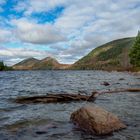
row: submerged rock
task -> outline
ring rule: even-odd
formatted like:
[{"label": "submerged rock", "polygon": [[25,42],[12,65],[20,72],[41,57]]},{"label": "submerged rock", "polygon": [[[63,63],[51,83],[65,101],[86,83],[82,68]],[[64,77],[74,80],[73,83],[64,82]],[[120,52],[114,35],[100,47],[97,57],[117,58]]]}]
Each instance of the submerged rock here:
[{"label": "submerged rock", "polygon": [[107,86],[111,85],[107,82],[103,82],[103,83],[100,84],[106,86]]},{"label": "submerged rock", "polygon": [[126,80],[123,78],[118,79],[121,81],[122,80]]},{"label": "submerged rock", "polygon": [[120,121],[118,117],[111,113],[107,111],[100,107],[93,105],[95,106],[89,106],[89,105],[81,108],[71,114],[71,120],[82,129],[86,131],[91,133],[92,134],[102,135],[109,134],[117,130],[121,129],[126,128],[126,125],[125,125]]},{"label": "submerged rock", "polygon": [[56,124],[50,123],[51,124],[47,124],[42,126],[37,126],[36,129],[37,129],[35,133],[39,135],[46,134],[47,133],[49,129],[53,129],[57,128]]}]

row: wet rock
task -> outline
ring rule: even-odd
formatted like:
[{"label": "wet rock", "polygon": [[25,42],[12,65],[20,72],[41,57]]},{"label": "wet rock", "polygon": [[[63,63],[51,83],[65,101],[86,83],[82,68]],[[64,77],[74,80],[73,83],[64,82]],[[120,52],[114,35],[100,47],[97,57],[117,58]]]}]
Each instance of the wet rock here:
[{"label": "wet rock", "polygon": [[41,135],[42,134],[46,134],[48,132],[44,131],[36,131],[36,134]]},{"label": "wet rock", "polygon": [[107,86],[111,85],[107,82],[103,82],[103,83],[100,84],[106,86]]},{"label": "wet rock", "polygon": [[114,84],[121,84],[118,82],[116,83]]},{"label": "wet rock", "polygon": [[45,134],[50,130],[48,129],[53,129],[57,128],[57,125],[52,123],[45,125],[43,125],[36,127],[36,129],[35,133],[39,135]]},{"label": "wet rock", "polygon": [[89,105],[81,108],[71,114],[71,119],[74,123],[75,124],[82,129],[92,134],[102,135],[109,134],[117,130],[121,129],[126,128],[126,125],[125,125],[120,121],[118,117],[111,113],[107,111],[100,107],[93,105],[95,106],[89,106]]},{"label": "wet rock", "polygon": [[121,81],[122,80],[126,80],[123,78],[118,79]]}]

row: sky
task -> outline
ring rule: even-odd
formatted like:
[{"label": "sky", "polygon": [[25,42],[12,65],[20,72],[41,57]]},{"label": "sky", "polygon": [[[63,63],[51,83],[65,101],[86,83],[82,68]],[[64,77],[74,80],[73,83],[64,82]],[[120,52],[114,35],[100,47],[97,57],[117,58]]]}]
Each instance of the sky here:
[{"label": "sky", "polygon": [[0,60],[3,60],[5,64],[9,65],[9,66],[19,62],[24,59],[31,57],[36,57],[34,58],[41,59],[47,57],[53,57],[57,59],[60,63],[66,63],[70,64],[73,63],[85,55],[98,46],[107,42],[120,38],[136,36],[138,31],[140,28],[140,0],[0,0]]}]

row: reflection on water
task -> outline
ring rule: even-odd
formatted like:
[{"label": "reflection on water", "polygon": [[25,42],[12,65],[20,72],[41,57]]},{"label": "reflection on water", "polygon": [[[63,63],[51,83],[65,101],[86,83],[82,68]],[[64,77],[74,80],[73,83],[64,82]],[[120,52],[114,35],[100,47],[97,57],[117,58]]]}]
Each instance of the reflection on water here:
[{"label": "reflection on water", "polygon": [[[140,77],[129,73],[108,72],[96,71],[16,71],[11,72],[0,72],[0,140],[9,139],[13,140],[17,139],[24,140],[32,139],[39,140],[47,140],[45,139],[54,140],[87,140],[91,139],[102,140],[140,140],[140,111],[140,93],[135,93],[131,92],[126,93],[106,94],[99,96],[95,103],[103,107],[117,115],[121,118],[128,127],[124,130],[117,132],[113,133],[113,135],[101,137],[97,136],[92,136],[83,132],[77,128],[76,129],[69,120],[71,113],[82,106],[89,103],[86,102],[68,103],[58,104],[60,103],[52,104],[38,104],[34,105],[32,104],[24,105],[13,103],[11,99],[15,98],[19,96],[25,96],[44,95],[48,93],[72,93],[89,94],[95,90],[102,91],[110,89],[131,88],[138,88],[140,85]],[[111,84],[107,86],[102,85],[105,80]]]}]

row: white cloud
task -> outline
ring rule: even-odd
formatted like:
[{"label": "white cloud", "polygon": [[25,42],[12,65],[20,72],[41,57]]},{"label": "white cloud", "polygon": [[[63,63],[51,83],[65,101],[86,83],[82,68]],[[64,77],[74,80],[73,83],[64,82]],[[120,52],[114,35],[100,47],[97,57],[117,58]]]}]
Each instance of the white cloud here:
[{"label": "white cloud", "polygon": [[52,26],[54,25],[48,24],[38,24],[32,21],[27,21],[29,20],[22,18],[24,19],[12,20],[12,23],[17,27],[15,32],[17,37],[18,37],[21,41],[35,44],[47,44],[59,42],[64,41],[67,39],[61,34],[60,30],[54,27]]},{"label": "white cloud", "polygon": [[10,41],[12,37],[10,36],[12,35],[11,31],[4,29],[0,29],[0,43],[2,43]]},{"label": "white cloud", "polygon": [[[55,0],[51,1],[47,0],[39,0],[41,1],[35,0],[31,0],[24,2],[24,5],[21,9],[24,7],[26,13],[45,12],[58,6],[62,6],[66,7],[62,14],[58,18],[52,27],[52,28],[56,28],[60,30],[64,35],[68,36],[72,34],[77,34],[78,31],[81,36],[81,32],[94,33],[102,32],[107,31],[105,32],[110,32],[116,28],[117,30],[118,28],[118,32],[121,32],[121,26],[126,28],[125,30],[129,29],[129,31],[132,27],[139,25],[140,21],[138,17],[139,15],[139,10],[137,6],[136,8],[137,4],[139,6],[140,5],[140,1],[138,0],[129,0],[125,1],[119,0],[115,1],[111,0],[106,0],[102,1],[102,0],[97,1],[87,0],[86,1],[80,0]],[[89,28],[88,32],[87,32],[86,28]],[[22,1],[19,1],[19,3],[23,3]],[[127,21],[131,20],[131,22],[127,22]],[[125,26],[127,23],[127,27]],[[19,5],[18,8],[20,7]],[[135,22],[138,21],[137,23]]]},{"label": "white cloud", "polygon": [[33,13],[44,12],[46,12],[56,7],[57,6],[62,6],[68,4],[68,0],[27,0],[23,1],[19,1],[18,4],[13,8],[17,11],[23,11],[25,10],[24,14],[27,15],[29,15]]},{"label": "white cloud", "polygon": [[[124,26],[127,24],[129,24],[128,30],[132,29],[131,28],[140,24],[140,22],[139,18],[135,18],[139,16],[139,12],[138,8],[134,8],[135,5],[138,4],[138,1],[130,1],[123,3],[125,2],[118,1],[114,2],[110,0],[102,1],[90,1],[92,0],[82,1],[80,4],[80,0],[78,0],[77,1],[67,7],[61,17],[57,19],[55,25],[60,28],[66,33],[68,34],[77,30],[80,31],[84,31],[87,26],[89,29],[87,34],[92,32],[95,33],[107,31],[110,32],[114,29],[119,26]],[[118,32],[121,32],[123,30],[118,30]],[[130,20],[131,20],[131,22],[127,22]],[[134,21],[138,21],[137,23]],[[140,1],[139,4],[140,6]]]},{"label": "white cloud", "polygon": [[26,58],[33,57],[37,57],[35,58],[41,59],[48,56],[52,56],[52,54],[46,51],[41,51],[28,49],[22,48],[7,48],[1,47],[0,50],[0,60],[3,60],[7,63],[5,64],[12,65]]},{"label": "white cloud", "polygon": [[40,57],[41,58],[46,56],[47,55],[52,55],[46,51],[33,50],[24,48],[3,48],[2,50],[1,48],[0,55],[1,56],[14,58],[16,56],[20,58],[32,57],[36,56],[34,57]]}]

